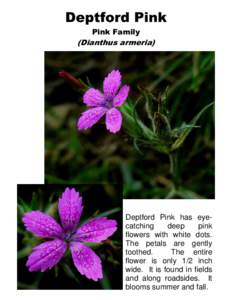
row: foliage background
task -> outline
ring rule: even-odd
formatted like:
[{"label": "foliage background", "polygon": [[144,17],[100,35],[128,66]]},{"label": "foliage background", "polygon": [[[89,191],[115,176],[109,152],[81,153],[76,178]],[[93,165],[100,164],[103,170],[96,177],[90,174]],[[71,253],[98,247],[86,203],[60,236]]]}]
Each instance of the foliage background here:
[{"label": "foliage background", "polygon": [[57,208],[57,203],[60,196],[67,186],[65,185],[18,185],[18,240],[17,238],[18,249],[17,258],[18,262],[17,266],[18,276],[18,289],[122,289],[122,186],[110,184],[98,185],[81,184],[77,185],[69,185],[68,187],[73,187],[80,192],[83,201],[84,209],[80,220],[80,224],[92,217],[99,216],[104,213],[104,216],[117,220],[118,226],[117,231],[105,241],[97,244],[91,243],[91,247],[102,260],[104,278],[97,282],[88,279],[80,274],[74,266],[71,256],[70,251],[66,251],[66,254],[57,265],[57,266],[45,272],[29,272],[26,266],[27,257],[31,252],[33,247],[48,239],[40,239],[29,232],[25,230],[24,226],[21,220],[23,215],[26,211],[36,210],[40,210],[54,217],[60,224]]},{"label": "foliage background", "polygon": [[[202,108],[214,100],[215,73],[213,52],[45,52],[45,163],[46,183],[84,183],[123,182],[124,198],[165,198],[172,184],[169,168],[169,162],[166,156],[150,149],[144,149],[142,155],[135,149],[131,140],[122,129],[117,135],[109,134],[105,127],[104,120],[87,131],[81,132],[76,131],[76,120],[85,109],[82,98],[83,93],[72,88],[63,78],[59,78],[58,74],[59,70],[65,70],[97,88],[102,88],[102,83],[106,74],[114,68],[118,68],[123,73],[123,83],[131,85],[130,101],[134,102],[139,97],[141,88],[151,91],[155,95],[162,93],[168,88],[168,108],[172,127],[180,126],[184,122],[188,123]],[[186,140],[181,150],[181,155],[180,167],[184,189],[180,198],[214,198],[214,113],[212,107],[198,121],[199,128],[194,128]],[[138,108],[142,117],[147,121],[142,103]]]}]

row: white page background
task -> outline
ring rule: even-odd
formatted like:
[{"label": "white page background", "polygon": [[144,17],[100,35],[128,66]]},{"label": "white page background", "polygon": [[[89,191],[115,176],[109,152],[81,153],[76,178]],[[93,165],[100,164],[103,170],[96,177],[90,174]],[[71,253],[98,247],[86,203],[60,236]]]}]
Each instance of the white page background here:
[{"label": "white page background", "polygon": [[[214,288],[206,293],[200,294],[206,299],[217,299],[221,296],[225,299],[231,299],[231,190],[232,183],[231,168],[232,163],[231,122],[232,101],[231,92],[232,81],[231,68],[231,27],[229,1],[185,1],[181,0],[145,1],[50,1],[22,1],[1,1],[1,68],[0,72],[1,80],[1,127],[1,153],[0,157],[1,177],[1,250],[0,285],[1,299],[49,299],[53,298],[60,299],[67,297],[71,299],[79,299],[84,296],[105,299],[115,299],[119,297],[123,299],[162,298],[178,299],[183,296],[193,300],[197,296],[191,292],[183,295],[179,292],[165,293],[145,292],[107,291],[55,290],[49,291],[35,290],[17,291],[16,256],[16,205],[17,201],[16,188],[16,183],[43,183],[44,179],[44,51],[48,50],[67,51],[94,51],[98,50],[105,51],[141,50],[146,51],[186,51],[203,50],[216,51],[216,201],[160,201],[154,200],[144,201],[124,201],[124,211],[138,212],[172,205],[172,213],[179,212],[190,207],[194,210],[203,211],[213,214],[214,218],[216,247],[214,278]],[[140,28],[142,39],[154,38],[158,41],[154,48],[146,47],[91,47],[77,48],[77,39],[91,37],[91,31],[92,27],[103,28],[120,28],[125,29]],[[134,23],[113,24],[109,23],[92,25],[87,25],[75,23],[66,24],[65,19],[65,11],[72,11],[85,14],[100,11],[106,11],[113,14],[128,11],[146,11],[152,14],[159,11],[166,13],[168,22],[157,24]],[[119,38],[112,36],[111,40]]]}]

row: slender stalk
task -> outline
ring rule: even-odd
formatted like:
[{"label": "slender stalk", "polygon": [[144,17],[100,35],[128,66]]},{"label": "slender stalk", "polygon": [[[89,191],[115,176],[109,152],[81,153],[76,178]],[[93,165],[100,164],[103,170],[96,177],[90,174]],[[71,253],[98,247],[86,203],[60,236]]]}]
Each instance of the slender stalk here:
[{"label": "slender stalk", "polygon": [[172,188],[166,196],[165,199],[171,199],[176,195],[176,191],[174,185]]},{"label": "slender stalk", "polygon": [[170,166],[170,172],[172,176],[173,185],[175,190],[178,190],[180,183],[178,160],[178,155],[177,151],[176,151],[169,154]]}]

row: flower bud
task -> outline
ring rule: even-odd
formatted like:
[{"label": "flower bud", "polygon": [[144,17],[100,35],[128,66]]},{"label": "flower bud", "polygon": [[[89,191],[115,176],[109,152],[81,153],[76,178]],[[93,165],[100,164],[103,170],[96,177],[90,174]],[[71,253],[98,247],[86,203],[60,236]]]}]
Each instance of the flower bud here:
[{"label": "flower bud", "polygon": [[69,73],[63,70],[59,72],[59,76],[63,78],[68,82],[74,87],[77,88],[81,88],[81,89],[85,88],[84,84],[78,79],[77,79]]}]

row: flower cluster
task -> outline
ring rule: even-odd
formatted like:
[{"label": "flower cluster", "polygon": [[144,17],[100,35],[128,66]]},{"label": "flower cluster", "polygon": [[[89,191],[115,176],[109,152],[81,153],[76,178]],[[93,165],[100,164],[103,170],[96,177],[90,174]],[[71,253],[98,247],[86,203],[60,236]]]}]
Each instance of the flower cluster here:
[{"label": "flower cluster", "polygon": [[26,264],[30,272],[37,271],[41,271],[42,272],[55,266],[62,258],[68,248],[70,249],[73,261],[75,266],[80,273],[90,279],[96,281],[99,279],[103,278],[101,259],[98,257],[92,249],[84,244],[88,242],[98,243],[105,240],[117,230],[117,222],[104,217],[95,218],[90,220],[78,227],[79,221],[83,211],[82,198],[78,192],[73,187],[72,189],[66,188],[59,200],[58,205],[58,209],[61,222],[60,226],[54,218],[40,211],[33,211],[25,213],[22,220],[27,230],[31,232],[38,237],[52,239],[52,240],[44,242],[34,248],[28,259]]}]

